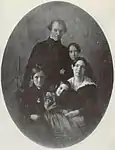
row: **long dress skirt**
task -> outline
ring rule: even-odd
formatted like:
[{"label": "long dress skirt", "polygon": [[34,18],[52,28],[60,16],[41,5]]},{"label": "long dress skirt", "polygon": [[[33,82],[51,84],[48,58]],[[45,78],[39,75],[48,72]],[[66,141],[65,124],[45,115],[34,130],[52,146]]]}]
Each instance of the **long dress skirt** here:
[{"label": "long dress skirt", "polygon": [[68,110],[66,110],[54,108],[54,109],[51,110],[46,112],[45,115],[45,117],[47,121],[51,127],[54,133],[55,138],[57,145],[57,146],[61,148],[62,147],[70,146],[77,143],[77,142],[81,141],[81,138],[83,138],[83,134],[84,136],[82,129],[84,129],[80,126],[83,126],[83,122],[84,122],[83,118],[79,116],[73,117],[66,117],[65,114],[66,112],[67,114]]}]

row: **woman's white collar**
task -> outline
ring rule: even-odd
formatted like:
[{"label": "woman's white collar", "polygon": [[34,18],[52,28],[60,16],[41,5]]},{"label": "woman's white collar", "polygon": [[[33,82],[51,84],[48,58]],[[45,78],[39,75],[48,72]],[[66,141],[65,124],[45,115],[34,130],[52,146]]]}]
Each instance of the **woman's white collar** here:
[{"label": "woman's white collar", "polygon": [[78,89],[87,85],[93,85],[97,86],[96,83],[93,82],[90,78],[86,77],[84,77],[84,81],[82,83],[78,88]]}]

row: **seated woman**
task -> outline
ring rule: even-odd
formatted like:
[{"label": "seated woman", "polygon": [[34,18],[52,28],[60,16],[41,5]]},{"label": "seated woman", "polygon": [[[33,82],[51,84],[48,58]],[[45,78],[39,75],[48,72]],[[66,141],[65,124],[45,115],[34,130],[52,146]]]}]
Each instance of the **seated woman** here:
[{"label": "seated woman", "polygon": [[[75,91],[76,91],[76,98],[70,103],[72,104],[73,102],[73,110],[66,114],[70,119],[75,116],[79,114],[80,116],[84,118],[83,123],[84,125],[85,123],[85,128],[81,126],[81,130],[82,128],[84,132],[88,132],[88,133],[94,129],[92,128],[96,128],[95,127],[99,118],[98,114],[97,93],[97,88],[96,84],[93,79],[93,74],[90,66],[88,62],[82,57],[78,57],[76,60],[76,61],[72,66],[72,68],[74,76],[68,80],[70,84],[72,89]],[[81,108],[79,110],[78,107],[78,103]],[[80,122],[79,126],[81,124]]]},{"label": "seated woman", "polygon": [[[78,57],[75,62],[72,66],[72,68],[74,76],[68,80],[69,84],[67,82],[65,83],[60,84],[56,91],[56,105],[58,109],[55,112],[53,108],[49,116],[49,121],[51,121],[52,119],[51,125],[55,131],[58,127],[58,131],[60,130],[61,133],[65,133],[69,136],[67,137],[71,137],[71,143],[76,141],[77,142],[80,140],[84,139],[87,135],[91,133],[96,126],[98,122],[99,117],[97,99],[97,86],[94,80],[92,70],[88,62],[82,57]],[[67,132],[65,132],[65,130],[67,126],[68,128]],[[60,140],[63,141],[62,139],[65,139],[66,135],[65,137],[61,136],[64,137]],[[66,139],[68,143],[70,142]],[[59,126],[56,125],[59,124]],[[62,130],[59,129],[63,128],[62,129]]]}]

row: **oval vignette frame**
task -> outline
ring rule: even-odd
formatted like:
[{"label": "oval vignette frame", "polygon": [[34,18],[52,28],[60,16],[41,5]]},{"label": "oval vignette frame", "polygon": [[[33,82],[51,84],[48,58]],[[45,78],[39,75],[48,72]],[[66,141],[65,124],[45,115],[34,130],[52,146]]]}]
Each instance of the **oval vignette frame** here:
[{"label": "oval vignette frame", "polygon": [[[102,30],[92,17],[86,12],[80,8],[72,4],[65,2],[49,2],[41,5],[35,8],[22,18],[13,31],[7,43],[4,54],[2,64],[2,68],[1,70],[2,74],[1,79],[4,98],[7,108],[13,120],[21,131],[28,137],[37,143],[43,145],[47,147],[55,147],[57,146],[52,144],[54,143],[50,143],[46,140],[44,144],[43,139],[39,139],[39,137],[36,138],[35,131],[32,133],[29,132],[30,129],[36,130],[36,126],[33,125],[32,127],[28,126],[28,129],[24,128],[25,122],[22,123],[19,110],[19,104],[16,98],[16,93],[21,84],[26,66],[30,55],[34,46],[38,42],[43,41],[47,39],[49,35],[49,30],[48,32],[47,26],[53,19],[58,18],[63,19],[67,26],[68,32],[62,37],[62,42],[66,47],[72,42],[77,42],[80,46],[82,50],[81,55],[87,59],[90,63],[96,77],[98,88],[98,94],[99,110],[101,114],[101,118],[102,118],[106,110],[109,103],[110,98],[113,86],[113,66],[111,54],[109,46],[107,41],[104,35]],[[73,142],[64,146],[65,147],[73,145]]]}]

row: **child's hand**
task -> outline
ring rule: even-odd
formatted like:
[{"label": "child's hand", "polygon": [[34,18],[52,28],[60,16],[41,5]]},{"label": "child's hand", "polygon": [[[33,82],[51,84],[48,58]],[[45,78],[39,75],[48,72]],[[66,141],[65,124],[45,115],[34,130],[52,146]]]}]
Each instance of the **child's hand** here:
[{"label": "child's hand", "polygon": [[31,114],[30,117],[33,121],[35,121],[40,118],[40,116],[36,114]]}]

